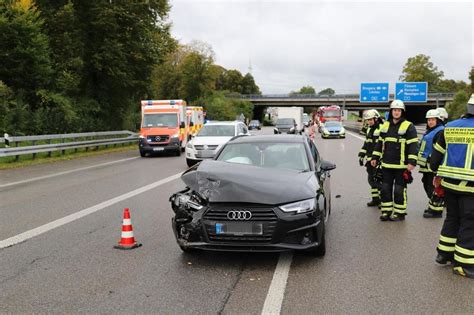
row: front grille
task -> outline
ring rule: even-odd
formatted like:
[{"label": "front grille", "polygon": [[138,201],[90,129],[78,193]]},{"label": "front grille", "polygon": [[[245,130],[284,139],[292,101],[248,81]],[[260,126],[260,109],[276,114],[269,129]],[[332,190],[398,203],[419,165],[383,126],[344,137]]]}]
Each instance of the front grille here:
[{"label": "front grille", "polygon": [[163,142],[168,142],[169,140],[169,135],[150,135],[148,136],[147,137],[147,141],[150,142],[160,143]]},{"label": "front grille", "polygon": [[[242,243],[270,243],[275,230],[278,218],[273,209],[269,207],[255,206],[244,207],[240,206],[222,206],[211,206],[203,216],[203,222],[205,226],[208,237],[211,242]],[[249,224],[256,223],[262,224],[263,232],[261,235],[226,235],[216,234],[215,223],[225,223],[227,222],[244,222]],[[252,214],[252,218],[247,221],[228,220],[227,215],[228,211],[250,211]]]},{"label": "front grille", "polygon": [[194,146],[196,150],[214,150],[219,146],[217,145],[208,145],[206,149],[204,145],[196,145]]}]

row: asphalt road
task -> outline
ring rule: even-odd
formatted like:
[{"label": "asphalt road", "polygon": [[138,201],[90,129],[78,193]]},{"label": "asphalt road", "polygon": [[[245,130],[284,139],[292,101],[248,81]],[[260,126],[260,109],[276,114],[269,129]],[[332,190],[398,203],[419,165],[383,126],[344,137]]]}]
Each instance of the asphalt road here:
[{"label": "asphalt road", "polygon": [[[184,187],[180,180],[169,177],[186,170],[184,157],[138,158],[137,150],[0,172],[0,313],[193,313],[260,314],[269,295],[269,288],[274,288],[279,254],[251,254],[211,253],[183,254],[176,244],[170,225],[172,214],[168,201],[169,195]],[[299,254],[293,255],[288,277],[280,286],[283,294],[281,313],[472,313],[473,305],[474,281],[453,275],[449,267],[434,264],[435,249],[442,221],[421,218],[426,200],[418,174],[408,191],[409,214],[405,222],[379,222],[379,210],[365,207],[369,194],[365,170],[359,166],[356,156],[363,140],[349,134],[345,140],[324,140],[317,138],[316,143],[323,158],[335,162],[338,168],[332,173],[333,210],[327,230],[327,255],[323,258],[313,258]],[[121,251],[112,248],[120,239],[122,212],[125,207],[130,207],[135,237],[144,246],[131,251]],[[3,248],[4,241],[41,226],[40,233],[32,238],[26,235],[12,246]],[[69,223],[60,225],[54,229],[51,222],[68,217]],[[257,133],[271,133],[271,128],[267,128]]]}]

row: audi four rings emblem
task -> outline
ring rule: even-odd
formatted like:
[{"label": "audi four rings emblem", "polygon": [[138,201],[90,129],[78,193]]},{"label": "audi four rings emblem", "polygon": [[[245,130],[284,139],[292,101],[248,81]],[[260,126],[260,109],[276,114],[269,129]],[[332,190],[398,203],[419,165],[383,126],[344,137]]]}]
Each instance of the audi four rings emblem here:
[{"label": "audi four rings emblem", "polygon": [[252,216],[252,213],[249,211],[229,211],[227,214],[227,218],[230,220],[250,220]]},{"label": "audi four rings emblem", "polygon": [[158,143],[161,139],[161,137],[160,136],[156,136],[155,139]]}]

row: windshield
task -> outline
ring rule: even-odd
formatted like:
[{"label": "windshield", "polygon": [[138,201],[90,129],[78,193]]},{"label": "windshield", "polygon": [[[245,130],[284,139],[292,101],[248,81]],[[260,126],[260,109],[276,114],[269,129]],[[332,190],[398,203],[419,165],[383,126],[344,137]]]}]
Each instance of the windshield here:
[{"label": "windshield", "polygon": [[309,164],[304,145],[301,143],[240,143],[238,144],[227,144],[222,151],[217,160],[231,163],[246,164],[262,167],[271,168],[275,168],[290,169],[300,171],[309,171]]},{"label": "windshield", "polygon": [[340,116],[340,112],[335,110],[331,110],[333,111],[323,111],[323,117],[333,117]]},{"label": "windshield", "polygon": [[176,113],[158,113],[156,114],[145,114],[143,118],[143,127],[165,127],[174,128],[178,127],[178,118]]},{"label": "windshield", "polygon": [[310,120],[308,116],[303,116],[303,122],[309,122],[309,120]]},{"label": "windshield", "polygon": [[254,120],[250,121],[250,124],[259,124],[259,121],[257,120]]},{"label": "windshield", "polygon": [[341,127],[341,123],[339,122],[338,122],[329,121],[325,122],[325,127]]},{"label": "windshield", "polygon": [[200,131],[197,135],[197,137],[210,137],[214,136],[219,137],[231,137],[235,136],[235,127],[232,125],[205,125]]},{"label": "windshield", "polygon": [[294,124],[293,119],[289,118],[280,118],[282,119],[278,119],[277,122],[278,125],[292,125]]}]

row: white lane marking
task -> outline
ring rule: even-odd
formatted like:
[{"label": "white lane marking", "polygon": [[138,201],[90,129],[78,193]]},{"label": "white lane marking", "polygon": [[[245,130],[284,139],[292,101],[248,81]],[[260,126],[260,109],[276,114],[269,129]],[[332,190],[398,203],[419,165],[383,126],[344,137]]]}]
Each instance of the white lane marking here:
[{"label": "white lane marking", "polygon": [[284,252],[286,253],[281,253],[269,288],[261,314],[280,314],[281,309],[287,282],[293,256],[293,252]]},{"label": "white lane marking", "polygon": [[25,241],[29,239],[47,232],[56,228],[74,221],[93,213],[125,200],[177,179],[183,174],[179,173],[155,182],[142,187],[124,194],[108,200],[93,206],[79,211],[67,216],[22,233],[4,240],[0,241],[0,249],[12,246]]},{"label": "white lane marking", "polygon": [[72,173],[86,170],[91,169],[98,167],[110,165],[127,161],[135,159],[137,159],[140,157],[133,157],[131,158],[130,158],[99,164],[81,168],[62,172],[57,173],[43,176],[32,178],[26,180],[18,181],[0,185],[0,188],[3,188],[21,184],[50,178],[68,174]]},{"label": "white lane marking", "polygon": [[346,131],[347,133],[348,134],[361,140],[365,141],[365,138],[362,137],[353,133],[354,132]]}]

